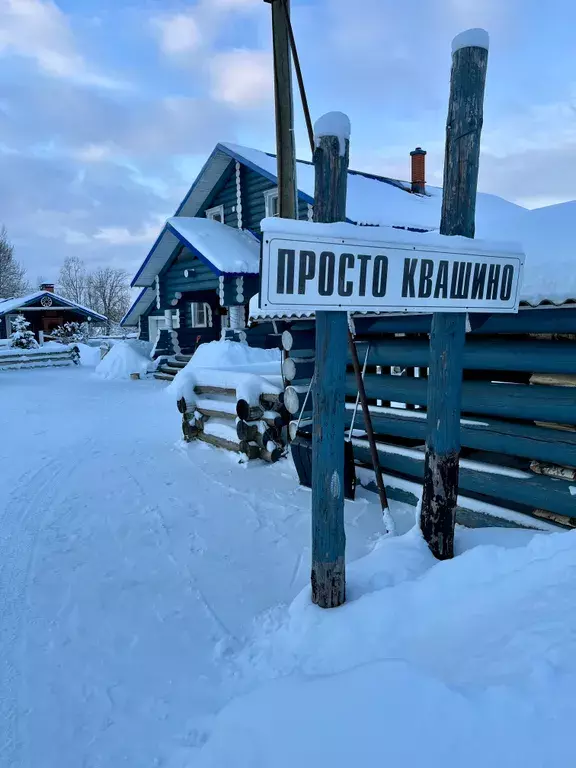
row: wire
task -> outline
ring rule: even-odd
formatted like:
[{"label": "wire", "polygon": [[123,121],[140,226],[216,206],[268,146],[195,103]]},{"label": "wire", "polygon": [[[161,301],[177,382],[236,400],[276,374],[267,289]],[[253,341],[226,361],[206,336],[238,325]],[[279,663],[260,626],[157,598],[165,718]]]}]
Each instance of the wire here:
[{"label": "wire", "polygon": [[287,0],[279,0],[282,6],[285,14],[287,27],[289,36],[289,40],[293,58],[305,120],[310,144],[311,153],[314,154],[314,134],[306,92],[296,44],[288,6]]}]

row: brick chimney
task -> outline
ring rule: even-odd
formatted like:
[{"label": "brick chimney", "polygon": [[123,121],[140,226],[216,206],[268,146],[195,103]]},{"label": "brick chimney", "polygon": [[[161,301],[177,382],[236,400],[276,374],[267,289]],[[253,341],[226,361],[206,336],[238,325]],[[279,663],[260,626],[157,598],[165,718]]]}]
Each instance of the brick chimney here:
[{"label": "brick chimney", "polygon": [[410,152],[411,160],[411,191],[414,193],[425,194],[425,161],[426,151],[419,147],[416,147],[416,149]]},{"label": "brick chimney", "polygon": [[40,290],[52,293],[54,293],[54,284],[44,283],[43,282],[40,286]]}]

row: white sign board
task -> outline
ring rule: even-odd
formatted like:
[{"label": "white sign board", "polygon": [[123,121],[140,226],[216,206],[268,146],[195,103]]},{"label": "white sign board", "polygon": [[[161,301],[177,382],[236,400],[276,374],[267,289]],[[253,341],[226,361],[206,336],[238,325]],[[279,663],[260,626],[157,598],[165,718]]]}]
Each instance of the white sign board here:
[{"label": "white sign board", "polygon": [[[262,248],[260,309],[316,310],[436,312],[517,312],[524,256],[520,249],[501,249],[486,242],[471,240],[468,247],[464,239],[402,232],[402,242],[381,240],[374,231],[374,239],[368,240],[365,227],[361,239],[311,235],[313,228],[327,226],[306,223],[305,232],[299,234],[295,225],[285,233],[278,231],[281,224],[280,220],[271,231],[264,230]],[[439,244],[429,244],[435,237]]]}]

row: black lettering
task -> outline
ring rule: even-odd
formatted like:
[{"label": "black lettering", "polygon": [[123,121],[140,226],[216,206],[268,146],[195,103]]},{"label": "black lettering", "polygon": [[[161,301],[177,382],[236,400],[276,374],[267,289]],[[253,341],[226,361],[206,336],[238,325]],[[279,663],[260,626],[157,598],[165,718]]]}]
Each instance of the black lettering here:
[{"label": "black lettering", "polygon": [[416,293],[414,280],[415,276],[415,271],[419,260],[415,258],[404,258],[404,268],[402,288],[402,297],[415,297]]},{"label": "black lettering", "polygon": [[350,253],[344,253],[340,255],[339,262],[338,287],[338,292],[340,296],[351,296],[353,291],[353,281],[346,281],[346,269],[354,267],[354,255]]},{"label": "black lettering", "polygon": [[420,273],[418,291],[418,298],[430,298],[432,291],[432,277],[434,269],[434,262],[429,259],[422,259],[420,267]]},{"label": "black lettering", "polygon": [[311,280],[315,276],[316,256],[315,252],[304,250],[299,252],[298,294],[305,294],[306,290],[306,281]]},{"label": "black lettering", "polygon": [[334,290],[335,256],[333,252],[323,251],[320,256],[319,269],[318,291],[321,296],[331,296]]},{"label": "black lettering", "polygon": [[365,296],[366,285],[367,269],[367,263],[372,259],[371,255],[362,254],[358,254],[357,258],[360,263],[359,290],[359,296]]},{"label": "black lettering", "polygon": [[498,288],[501,266],[498,264],[491,264],[488,271],[488,275],[486,291],[486,300],[496,300],[498,297]]},{"label": "black lettering", "polygon": [[486,263],[476,263],[474,266],[473,279],[472,277],[471,300],[483,299],[485,288],[487,267]]},{"label": "black lettering", "polygon": [[507,265],[503,267],[502,274],[502,281],[500,289],[500,298],[502,301],[506,301],[510,299],[512,291],[513,280],[514,274],[514,269],[513,265]]},{"label": "black lettering", "polygon": [[450,298],[463,299],[467,299],[469,290],[472,265],[470,262],[462,262],[454,261],[453,267],[450,294]]},{"label": "black lettering", "polygon": [[286,293],[293,293],[294,285],[295,250],[290,249],[279,249],[278,254],[277,281],[277,293],[281,294]]},{"label": "black lettering", "polygon": [[383,255],[377,255],[374,260],[374,266],[372,284],[372,295],[376,297],[385,297],[387,286],[388,258]]},{"label": "black lettering", "polygon": [[448,298],[448,276],[449,262],[446,260],[440,260],[438,266],[435,285],[434,298]]}]

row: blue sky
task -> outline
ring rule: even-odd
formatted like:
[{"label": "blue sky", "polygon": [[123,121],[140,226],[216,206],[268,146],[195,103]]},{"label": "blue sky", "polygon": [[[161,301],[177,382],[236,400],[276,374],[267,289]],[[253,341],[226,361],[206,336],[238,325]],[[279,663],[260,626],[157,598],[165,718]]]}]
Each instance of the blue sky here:
[{"label": "blue sky", "polygon": [[[91,265],[113,264],[134,272],[158,233],[161,221],[172,213],[215,143],[231,141],[274,151],[269,5],[259,0],[0,0],[0,223],[4,223],[31,278],[56,279],[60,264],[67,255],[80,255]],[[401,178],[409,176],[409,150],[419,144],[428,150],[428,181],[436,184],[441,180],[451,38],[465,27],[483,26],[491,36],[481,167],[480,188],[532,207],[576,198],[576,50],[573,44],[576,9],[566,0],[329,0],[292,0],[292,12],[313,118],[333,108],[348,112],[352,123],[351,166]],[[297,132],[299,156],[309,157],[303,123],[298,115]]]}]

